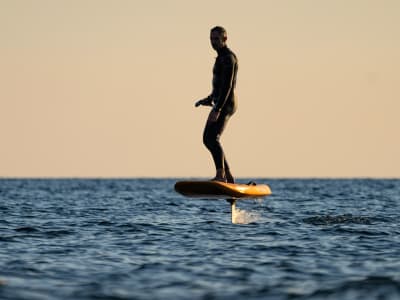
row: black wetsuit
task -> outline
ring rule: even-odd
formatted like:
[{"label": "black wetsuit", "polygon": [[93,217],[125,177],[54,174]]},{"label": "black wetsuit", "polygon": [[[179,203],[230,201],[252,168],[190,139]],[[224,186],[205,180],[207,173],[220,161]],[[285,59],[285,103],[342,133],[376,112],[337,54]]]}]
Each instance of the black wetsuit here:
[{"label": "black wetsuit", "polygon": [[213,110],[219,111],[220,113],[216,122],[207,122],[203,136],[203,143],[211,153],[216,167],[216,169],[229,169],[222,147],[219,141],[221,135],[229,119],[234,113],[236,110],[236,101],[234,93],[234,89],[236,84],[236,79],[238,67],[238,63],[236,55],[227,47],[218,50],[218,54],[213,69],[212,92],[208,99],[214,106]]}]

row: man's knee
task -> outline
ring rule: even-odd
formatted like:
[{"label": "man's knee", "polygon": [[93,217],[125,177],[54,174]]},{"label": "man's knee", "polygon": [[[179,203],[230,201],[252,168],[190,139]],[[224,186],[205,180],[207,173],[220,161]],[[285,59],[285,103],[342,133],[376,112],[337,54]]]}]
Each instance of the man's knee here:
[{"label": "man's knee", "polygon": [[204,136],[203,134],[203,144],[209,149],[213,148],[214,144],[215,146],[215,141],[212,140],[214,139],[211,139],[209,135],[205,134]]},{"label": "man's knee", "polygon": [[203,137],[203,143],[208,149],[212,149],[216,147],[218,147],[219,143],[219,135],[214,135],[204,134]]}]

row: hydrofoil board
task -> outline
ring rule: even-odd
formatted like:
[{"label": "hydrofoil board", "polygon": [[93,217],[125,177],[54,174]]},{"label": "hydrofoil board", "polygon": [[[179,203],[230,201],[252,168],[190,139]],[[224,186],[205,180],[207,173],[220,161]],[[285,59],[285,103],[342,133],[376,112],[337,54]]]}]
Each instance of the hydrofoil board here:
[{"label": "hydrofoil board", "polygon": [[239,199],[254,198],[258,198],[267,196],[271,194],[271,190],[269,186],[265,184],[256,184],[252,182],[248,184],[240,184],[226,183],[218,181],[178,181],[175,185],[175,190],[179,193],[185,196],[191,197],[204,198],[222,199],[231,198]]}]

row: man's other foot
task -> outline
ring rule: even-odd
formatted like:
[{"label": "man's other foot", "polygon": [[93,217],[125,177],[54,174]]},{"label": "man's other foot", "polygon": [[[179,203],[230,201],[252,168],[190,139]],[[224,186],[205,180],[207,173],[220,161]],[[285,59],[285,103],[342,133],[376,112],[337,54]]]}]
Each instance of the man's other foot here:
[{"label": "man's other foot", "polygon": [[232,175],[228,176],[227,177],[227,182],[230,183],[234,184],[235,182],[235,181]]},{"label": "man's other foot", "polygon": [[211,179],[211,181],[215,181],[227,183],[227,179],[226,178],[218,177],[213,177],[215,178]]},{"label": "man's other foot", "polygon": [[229,170],[226,172],[226,179],[228,183],[235,183],[234,177],[232,175]]}]

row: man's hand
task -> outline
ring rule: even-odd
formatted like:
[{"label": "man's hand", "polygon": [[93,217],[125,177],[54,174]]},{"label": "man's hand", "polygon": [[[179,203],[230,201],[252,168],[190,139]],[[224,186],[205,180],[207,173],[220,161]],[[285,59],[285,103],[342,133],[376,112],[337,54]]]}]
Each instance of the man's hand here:
[{"label": "man's hand", "polygon": [[217,121],[220,114],[220,112],[219,111],[211,110],[211,111],[208,118],[207,122],[209,123],[213,123]]},{"label": "man's hand", "polygon": [[210,98],[208,97],[206,98],[205,98],[196,102],[195,105],[195,107],[197,107],[201,105],[206,106],[212,106],[212,102]]}]

